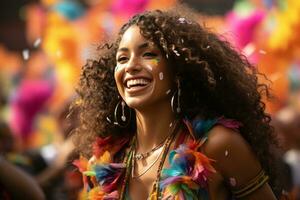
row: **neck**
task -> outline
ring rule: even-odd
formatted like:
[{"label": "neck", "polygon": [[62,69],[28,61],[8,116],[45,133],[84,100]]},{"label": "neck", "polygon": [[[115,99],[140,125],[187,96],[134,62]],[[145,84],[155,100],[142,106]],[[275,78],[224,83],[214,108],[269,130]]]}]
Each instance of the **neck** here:
[{"label": "neck", "polygon": [[137,130],[137,140],[138,144],[137,149],[138,152],[146,152],[158,145],[167,138],[170,133],[171,129],[170,124],[175,122],[175,115],[172,111],[169,102],[167,105],[163,104],[164,105],[155,105],[155,108],[151,107],[146,110],[136,110]]}]

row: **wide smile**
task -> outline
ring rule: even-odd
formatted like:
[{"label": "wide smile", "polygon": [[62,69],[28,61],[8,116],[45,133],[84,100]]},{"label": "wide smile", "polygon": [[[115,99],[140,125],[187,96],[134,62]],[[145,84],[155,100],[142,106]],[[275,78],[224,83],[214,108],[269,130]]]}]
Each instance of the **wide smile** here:
[{"label": "wide smile", "polygon": [[129,93],[133,93],[140,92],[148,88],[151,84],[152,80],[147,78],[133,78],[129,79],[124,82],[125,90],[126,91]]}]

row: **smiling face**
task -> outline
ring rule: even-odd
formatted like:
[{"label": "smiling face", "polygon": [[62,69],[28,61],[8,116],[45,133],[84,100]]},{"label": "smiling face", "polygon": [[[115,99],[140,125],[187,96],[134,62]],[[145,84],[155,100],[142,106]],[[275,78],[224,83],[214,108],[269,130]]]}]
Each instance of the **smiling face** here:
[{"label": "smiling face", "polygon": [[169,102],[170,98],[169,93],[174,84],[172,75],[166,59],[158,47],[145,38],[140,34],[140,30],[138,26],[134,25],[126,30],[121,40],[116,57],[117,61],[117,65],[115,69],[115,79],[119,93],[129,107],[136,109],[143,109],[156,104]]}]

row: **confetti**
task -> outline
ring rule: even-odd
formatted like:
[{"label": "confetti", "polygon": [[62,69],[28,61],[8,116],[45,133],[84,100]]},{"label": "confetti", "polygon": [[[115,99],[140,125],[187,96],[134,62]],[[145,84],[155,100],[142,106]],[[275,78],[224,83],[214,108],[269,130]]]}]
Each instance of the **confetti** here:
[{"label": "confetti", "polygon": [[233,187],[237,186],[236,185],[236,179],[232,177],[233,178],[229,178],[230,185]]},{"label": "confetti", "polygon": [[186,19],[184,17],[180,17],[178,20],[179,22],[183,24],[184,23],[186,23]]},{"label": "confetti", "polygon": [[23,58],[24,60],[28,60],[29,58],[29,53],[30,53],[28,49],[24,49],[22,52]]},{"label": "confetti", "polygon": [[259,50],[259,53],[262,54],[266,54],[266,51],[262,50]]},{"label": "confetti", "polygon": [[106,117],[106,120],[110,123],[111,123],[111,119],[110,121],[109,117]]},{"label": "confetti", "polygon": [[172,127],[172,121],[169,125],[169,127]]},{"label": "confetti", "polygon": [[207,44],[206,49],[209,49],[211,47],[208,45]]},{"label": "confetti", "polygon": [[177,56],[179,57],[180,55],[177,50],[173,50],[173,51],[176,55]]},{"label": "confetti", "polygon": [[162,80],[163,80],[163,73],[161,71],[159,74],[159,79]]},{"label": "confetti", "polygon": [[166,94],[168,94],[172,91],[170,90],[171,89],[167,90]]},{"label": "confetti", "polygon": [[250,43],[244,47],[242,51],[243,51],[246,56],[250,56],[255,50],[255,47],[253,43]]},{"label": "confetti", "polygon": [[34,42],[33,46],[36,48],[41,44],[41,38],[37,38]]},{"label": "confetti", "polygon": [[225,152],[225,156],[227,157],[229,153],[227,149]]}]

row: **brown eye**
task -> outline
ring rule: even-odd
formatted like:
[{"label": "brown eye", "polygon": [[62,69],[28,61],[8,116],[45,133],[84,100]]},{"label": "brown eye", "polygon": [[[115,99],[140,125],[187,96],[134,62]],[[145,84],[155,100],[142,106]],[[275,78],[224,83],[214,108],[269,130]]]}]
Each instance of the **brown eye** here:
[{"label": "brown eye", "polygon": [[129,59],[125,56],[122,56],[118,58],[117,61],[117,62],[122,63],[123,63]]},{"label": "brown eye", "polygon": [[151,52],[147,52],[143,54],[143,57],[150,58],[156,57],[158,55],[155,53]]}]

